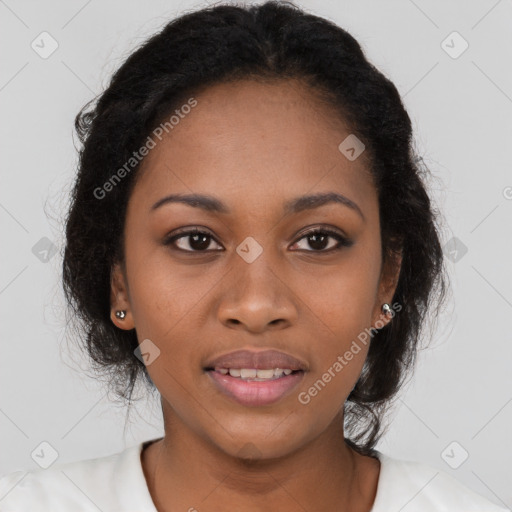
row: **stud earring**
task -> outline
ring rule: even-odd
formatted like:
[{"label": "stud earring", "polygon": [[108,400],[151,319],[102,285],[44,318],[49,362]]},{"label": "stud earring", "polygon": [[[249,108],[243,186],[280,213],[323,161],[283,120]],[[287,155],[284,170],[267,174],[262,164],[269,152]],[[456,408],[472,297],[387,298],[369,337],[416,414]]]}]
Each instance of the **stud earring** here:
[{"label": "stud earring", "polygon": [[126,311],[124,310],[119,310],[121,311],[116,311],[115,316],[120,319],[122,320],[123,319],[126,317]]},{"label": "stud earring", "polygon": [[391,313],[391,308],[389,304],[388,303],[384,303],[381,309],[384,314],[387,315]]}]

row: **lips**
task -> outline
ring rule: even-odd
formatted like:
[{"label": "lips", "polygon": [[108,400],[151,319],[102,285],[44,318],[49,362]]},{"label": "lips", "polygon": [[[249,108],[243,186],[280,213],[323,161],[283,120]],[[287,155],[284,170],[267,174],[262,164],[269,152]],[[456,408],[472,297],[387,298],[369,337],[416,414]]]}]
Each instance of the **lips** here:
[{"label": "lips", "polygon": [[244,349],[235,351],[218,356],[208,361],[203,369],[218,391],[230,400],[234,401],[241,405],[249,407],[269,406],[289,396],[292,392],[302,381],[309,366],[302,360],[278,350],[271,349],[254,351]]},{"label": "lips", "polygon": [[288,375],[264,382],[259,381],[245,380],[228,375],[224,375],[217,371],[208,371],[206,374],[217,390],[229,400],[245,407],[253,407],[270,406],[290,397],[292,393],[300,384],[305,375],[305,371],[295,371]]},{"label": "lips", "polygon": [[289,369],[293,371],[307,371],[307,364],[304,362],[286,353],[276,350],[253,351],[245,350],[238,350],[217,357],[207,362],[204,368],[205,371],[214,370],[217,368],[252,369],[261,370],[278,368],[285,369]]}]

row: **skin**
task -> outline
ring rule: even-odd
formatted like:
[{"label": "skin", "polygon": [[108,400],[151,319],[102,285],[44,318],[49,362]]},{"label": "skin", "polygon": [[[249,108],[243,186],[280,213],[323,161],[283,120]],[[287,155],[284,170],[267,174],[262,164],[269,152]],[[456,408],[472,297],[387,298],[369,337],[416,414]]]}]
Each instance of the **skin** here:
[{"label": "skin", "polygon": [[[305,406],[298,401],[298,393],[308,390],[366,328],[392,320],[381,313],[382,303],[392,303],[401,261],[382,266],[378,196],[367,170],[366,153],[350,162],[337,147],[351,132],[349,128],[299,80],[260,82],[247,80],[208,87],[195,96],[199,104],[146,156],[128,205],[125,226],[125,265],[116,265],[112,276],[111,319],[121,329],[136,329],[139,343],[148,338],[160,349],[160,355],[146,367],[161,396],[165,437],[144,447],[141,462],[150,492],[158,511],[190,510],[213,511],[235,505],[237,510],[323,511],[330,510],[369,511],[375,499],[380,468],[378,459],[358,455],[343,440],[343,404],[360,375],[369,343]],[[208,359],[241,348],[276,348],[305,361],[309,367],[297,389],[271,406],[242,407],[219,392],[203,369]],[[347,206],[335,203],[284,216],[283,203],[304,194],[335,191],[356,202],[365,218]],[[151,212],[151,205],[171,193],[201,193],[217,197],[229,207],[232,213],[213,213],[180,203],[167,204]],[[352,240],[354,245],[334,251],[338,241],[329,237],[321,247],[303,233],[315,227],[329,227]],[[202,247],[186,236],[166,247],[164,238],[182,227],[197,227],[211,236]],[[239,256],[235,249],[249,235],[259,243],[264,252],[250,264]],[[116,319],[115,310],[127,310],[126,319]]]}]

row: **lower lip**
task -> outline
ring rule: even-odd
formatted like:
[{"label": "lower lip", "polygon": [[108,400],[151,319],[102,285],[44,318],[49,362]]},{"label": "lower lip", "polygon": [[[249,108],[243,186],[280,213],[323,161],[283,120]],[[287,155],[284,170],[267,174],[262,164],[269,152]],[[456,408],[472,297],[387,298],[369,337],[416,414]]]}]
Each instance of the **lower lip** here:
[{"label": "lower lip", "polygon": [[211,370],[206,372],[208,373],[217,387],[220,391],[240,404],[246,406],[260,406],[272,404],[276,402],[291,392],[291,390],[297,386],[304,376],[304,371],[295,372],[289,375],[265,382],[263,381],[247,381],[228,375],[224,375],[216,371]]}]

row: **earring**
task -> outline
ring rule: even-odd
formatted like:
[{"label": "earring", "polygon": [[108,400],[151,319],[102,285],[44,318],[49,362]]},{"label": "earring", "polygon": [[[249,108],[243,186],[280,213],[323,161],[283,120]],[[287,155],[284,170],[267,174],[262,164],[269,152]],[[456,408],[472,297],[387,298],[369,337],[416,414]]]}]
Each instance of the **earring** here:
[{"label": "earring", "polygon": [[126,317],[126,311],[122,310],[118,311],[116,311],[115,316],[120,319],[122,320],[123,319]]},{"label": "earring", "polygon": [[388,303],[384,303],[381,309],[384,314],[386,314],[386,315],[391,313],[391,308]]}]

